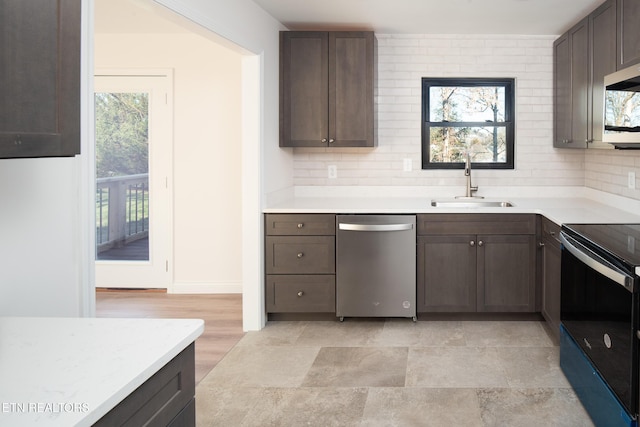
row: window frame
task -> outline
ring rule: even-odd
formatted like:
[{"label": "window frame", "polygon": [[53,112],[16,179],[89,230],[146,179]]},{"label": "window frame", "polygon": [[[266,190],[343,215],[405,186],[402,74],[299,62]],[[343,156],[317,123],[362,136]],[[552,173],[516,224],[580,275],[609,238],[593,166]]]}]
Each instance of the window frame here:
[{"label": "window frame", "polygon": [[421,138],[422,170],[443,169],[464,169],[464,162],[438,163],[430,161],[430,128],[435,127],[442,127],[446,123],[446,127],[486,127],[487,122],[432,122],[428,121],[430,109],[430,94],[428,90],[432,87],[453,86],[464,87],[493,86],[505,87],[505,117],[504,122],[497,122],[498,127],[504,127],[506,131],[506,162],[472,162],[473,169],[514,169],[515,147],[515,78],[453,78],[423,77],[421,84],[422,91],[421,108]]}]

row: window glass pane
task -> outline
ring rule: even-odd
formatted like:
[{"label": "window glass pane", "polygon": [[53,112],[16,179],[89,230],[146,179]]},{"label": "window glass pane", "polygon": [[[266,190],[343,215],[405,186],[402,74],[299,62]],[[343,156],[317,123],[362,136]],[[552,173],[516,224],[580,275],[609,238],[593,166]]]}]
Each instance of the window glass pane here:
[{"label": "window glass pane", "polygon": [[483,122],[490,121],[505,122],[505,88],[496,86],[461,87],[457,86],[431,86],[429,103],[430,107],[429,116],[429,121],[434,122]]},{"label": "window glass pane", "polygon": [[97,182],[96,195],[96,259],[101,260],[149,261],[149,255],[149,107],[149,93],[115,93],[101,92],[95,94],[96,173]]},{"label": "window glass pane", "polygon": [[472,162],[479,163],[506,163],[506,130],[505,126],[487,127],[440,127],[432,126],[429,133],[430,141],[430,163],[449,163],[464,162],[465,151],[470,150]]}]

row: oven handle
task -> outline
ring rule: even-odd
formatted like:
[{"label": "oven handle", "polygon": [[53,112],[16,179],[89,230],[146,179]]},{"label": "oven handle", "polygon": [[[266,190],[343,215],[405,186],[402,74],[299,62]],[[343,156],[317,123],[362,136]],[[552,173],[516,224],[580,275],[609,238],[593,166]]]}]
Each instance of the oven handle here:
[{"label": "oven handle", "polygon": [[564,247],[572,254],[586,265],[607,277],[622,286],[628,291],[633,292],[633,277],[626,274],[572,238],[561,232],[560,235],[560,239]]}]

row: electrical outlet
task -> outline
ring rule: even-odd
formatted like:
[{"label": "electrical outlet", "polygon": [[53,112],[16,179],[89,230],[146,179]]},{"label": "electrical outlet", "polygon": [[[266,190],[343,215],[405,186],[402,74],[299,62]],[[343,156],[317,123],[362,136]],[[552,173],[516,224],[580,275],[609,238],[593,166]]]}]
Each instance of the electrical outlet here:
[{"label": "electrical outlet", "polygon": [[328,165],[328,178],[331,179],[336,179],[337,177],[337,166],[335,165]]},{"label": "electrical outlet", "polygon": [[410,158],[407,158],[403,159],[403,171],[406,172],[411,172],[412,170],[412,159]]},{"label": "electrical outlet", "polygon": [[631,189],[635,189],[636,187],[636,177],[635,172],[628,172],[628,188]]}]

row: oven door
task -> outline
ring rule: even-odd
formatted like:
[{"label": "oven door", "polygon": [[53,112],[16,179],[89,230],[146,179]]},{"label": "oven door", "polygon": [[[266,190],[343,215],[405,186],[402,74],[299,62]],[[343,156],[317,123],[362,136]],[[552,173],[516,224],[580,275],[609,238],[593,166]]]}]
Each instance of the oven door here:
[{"label": "oven door", "polygon": [[638,363],[637,359],[638,339],[636,338],[637,312],[636,276],[629,271],[625,271],[589,249],[584,245],[562,232],[560,236],[562,243],[561,310],[561,321],[564,327],[590,360],[595,368],[630,414],[637,414],[638,406]]}]

